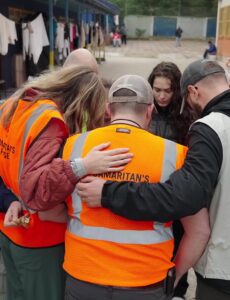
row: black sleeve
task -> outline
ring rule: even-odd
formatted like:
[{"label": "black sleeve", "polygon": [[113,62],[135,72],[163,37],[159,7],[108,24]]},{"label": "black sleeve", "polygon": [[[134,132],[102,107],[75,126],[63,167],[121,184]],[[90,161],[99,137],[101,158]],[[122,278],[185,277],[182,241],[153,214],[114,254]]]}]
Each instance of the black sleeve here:
[{"label": "black sleeve", "polygon": [[18,201],[18,199],[5,185],[3,181],[0,176],[0,212],[6,212],[8,209],[11,203],[15,201]]},{"label": "black sleeve", "polygon": [[105,183],[102,194],[102,206],[107,208],[117,214],[129,219],[138,220],[154,220],[162,222],[179,219],[188,215],[194,214],[202,208],[209,206],[217,181],[218,176],[222,162],[222,147],[221,142],[217,134],[209,127],[202,123],[196,123],[190,131],[189,138],[189,149],[183,167],[179,170],[175,172],[170,176],[169,180],[164,183],[158,183],[154,184],[148,183],[120,182],[113,183],[109,181]]}]

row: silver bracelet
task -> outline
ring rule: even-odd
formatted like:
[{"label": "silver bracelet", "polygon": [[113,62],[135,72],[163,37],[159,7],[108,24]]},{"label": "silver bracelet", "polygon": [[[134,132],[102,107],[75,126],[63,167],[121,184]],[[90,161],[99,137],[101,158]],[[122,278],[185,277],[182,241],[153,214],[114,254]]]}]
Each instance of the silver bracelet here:
[{"label": "silver bracelet", "polygon": [[83,160],[82,158],[77,158],[70,161],[71,166],[73,171],[76,176],[76,177],[81,178],[87,175],[87,173],[84,165]]}]

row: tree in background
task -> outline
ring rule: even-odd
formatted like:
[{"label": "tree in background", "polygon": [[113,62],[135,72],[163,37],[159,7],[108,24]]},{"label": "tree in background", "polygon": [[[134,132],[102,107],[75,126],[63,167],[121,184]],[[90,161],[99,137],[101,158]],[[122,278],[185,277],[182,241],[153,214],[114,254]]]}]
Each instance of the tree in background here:
[{"label": "tree in background", "polygon": [[192,0],[194,1],[188,0],[141,0],[143,1],[137,0],[111,0],[109,1],[117,5],[120,9],[120,16],[122,20],[126,15],[143,15],[166,16],[178,16],[205,17],[216,17],[217,13],[217,8],[218,0]]}]

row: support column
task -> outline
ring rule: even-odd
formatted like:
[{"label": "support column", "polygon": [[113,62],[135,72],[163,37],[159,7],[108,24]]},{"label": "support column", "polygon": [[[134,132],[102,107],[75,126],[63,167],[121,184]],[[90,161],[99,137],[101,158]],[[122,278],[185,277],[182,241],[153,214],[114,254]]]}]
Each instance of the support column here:
[{"label": "support column", "polygon": [[105,17],[106,19],[106,23],[105,30],[106,34],[109,34],[109,16],[107,13]]},{"label": "support column", "polygon": [[65,19],[66,23],[69,23],[69,0],[65,0]]},{"label": "support column", "polygon": [[215,44],[217,48],[217,55],[218,53],[218,47],[219,31],[220,15],[221,6],[222,2],[222,0],[218,0],[217,16],[216,23],[216,35]]},{"label": "support column", "polygon": [[49,68],[53,68],[54,64],[54,41],[53,24],[53,0],[49,0],[49,40],[50,44],[49,59]]}]

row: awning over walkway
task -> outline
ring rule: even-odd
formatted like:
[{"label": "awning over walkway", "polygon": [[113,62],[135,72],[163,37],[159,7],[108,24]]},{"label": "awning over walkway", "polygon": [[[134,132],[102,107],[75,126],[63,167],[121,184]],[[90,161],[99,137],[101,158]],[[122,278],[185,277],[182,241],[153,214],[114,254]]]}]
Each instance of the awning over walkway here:
[{"label": "awning over walkway", "polygon": [[[79,8],[82,10],[86,9],[98,14],[106,14],[115,15],[119,13],[119,9],[117,6],[106,0],[57,0],[53,0],[53,6],[65,9],[67,1],[68,5],[69,11],[74,12],[78,12]],[[47,0],[38,0],[38,2],[47,4]]]},{"label": "awning over walkway", "polygon": [[85,1],[90,3],[90,5],[95,6],[105,13],[112,14],[114,15],[119,13],[119,10],[117,6],[108,1],[104,0],[87,0],[89,1]]}]

